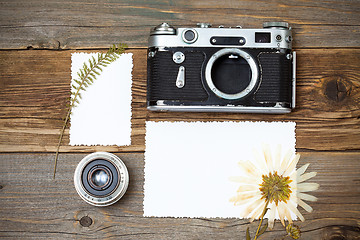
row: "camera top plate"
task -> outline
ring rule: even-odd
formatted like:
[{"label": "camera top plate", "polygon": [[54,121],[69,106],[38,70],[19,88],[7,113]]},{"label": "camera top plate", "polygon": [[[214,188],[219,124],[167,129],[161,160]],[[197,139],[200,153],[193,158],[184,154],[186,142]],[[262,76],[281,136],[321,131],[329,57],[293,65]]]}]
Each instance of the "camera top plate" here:
[{"label": "camera top plate", "polygon": [[212,28],[210,24],[197,24],[201,27],[189,28],[177,28],[177,29],[166,23],[163,23],[151,30],[150,34],[148,47],[221,47],[254,48],[267,48],[292,49],[292,33],[286,22],[271,22],[267,23],[264,23],[264,28],[258,29],[243,29],[238,27],[232,28],[225,28],[221,26],[218,28]]}]

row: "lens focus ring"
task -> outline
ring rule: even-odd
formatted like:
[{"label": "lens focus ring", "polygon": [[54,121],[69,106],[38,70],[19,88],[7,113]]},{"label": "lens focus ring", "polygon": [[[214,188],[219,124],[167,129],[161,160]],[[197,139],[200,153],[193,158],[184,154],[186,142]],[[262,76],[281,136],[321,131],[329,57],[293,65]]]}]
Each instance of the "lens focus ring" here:
[{"label": "lens focus ring", "polygon": [[88,203],[97,206],[107,206],[112,204],[119,200],[125,193],[127,189],[129,181],[129,177],[127,169],[124,163],[116,155],[105,152],[97,152],[89,155],[82,159],[75,170],[74,179],[75,187],[80,197]]}]

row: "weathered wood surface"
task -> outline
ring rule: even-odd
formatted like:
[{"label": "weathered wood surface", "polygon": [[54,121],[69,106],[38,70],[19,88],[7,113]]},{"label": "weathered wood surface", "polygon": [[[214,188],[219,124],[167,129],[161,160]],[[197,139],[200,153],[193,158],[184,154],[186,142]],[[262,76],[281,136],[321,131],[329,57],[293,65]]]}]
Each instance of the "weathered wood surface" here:
[{"label": "weathered wood surface", "polygon": [[[236,219],[198,219],[142,218],[142,209],[144,176],[143,176],[145,141],[145,121],[204,121],[296,121],[297,150],[303,154],[299,164],[311,162],[310,170],[319,172],[315,179],[322,186],[314,194],[320,201],[311,204],[315,211],[310,214],[303,212],[307,221],[299,224],[304,232],[301,239],[355,239],[360,240],[360,89],[360,0],[337,0],[319,1],[297,0],[282,1],[270,0],[181,1],[163,0],[146,1],[90,0],[83,1],[41,0],[0,0],[0,238],[18,239],[29,238],[38,239],[42,238],[61,239],[67,238],[162,239],[243,239],[249,221]],[[298,53],[297,80],[297,107],[293,113],[282,115],[207,113],[159,113],[146,111],[146,48],[149,29],[162,22],[168,22],[176,26],[193,26],[198,22],[211,22],[215,27],[219,25],[232,26],[241,25],[246,28],[261,28],[264,21],[288,21],[293,28],[295,41],[294,46]],[[100,147],[68,146],[68,134],[65,137],[59,160],[57,179],[52,181],[53,157],[69,91],[70,77],[70,56],[77,48],[92,51],[102,50],[119,41],[130,45],[129,51],[134,53],[132,117],[132,145],[127,147]],[[122,157],[129,169],[131,181],[127,194],[117,204],[104,208],[90,207],[77,196],[73,184],[73,172],[78,162],[88,153],[98,150],[116,152]],[[276,224],[275,228],[261,239],[279,239],[285,234],[280,224]],[[257,224],[250,224],[250,230],[254,233]],[[31,49],[50,49],[39,51]]]},{"label": "weathered wood surface", "polygon": [[206,0],[192,1],[183,0],[177,1],[170,0],[136,1],[108,1],[88,0],[84,1],[38,0],[0,0],[0,49],[7,49],[45,48],[52,49],[106,48],[110,44],[120,41],[128,43],[132,47],[143,47],[147,45],[147,40],[149,29],[165,21],[177,26],[194,26],[198,22],[209,22],[216,26],[222,25],[229,26],[242,25],[247,28],[261,28],[264,21],[287,21],[293,26],[295,37],[295,47],[359,47],[360,31],[360,2],[356,0],[340,0],[318,1],[299,0],[277,1],[248,0],[244,1],[210,1]]},{"label": "weathered wood surface", "polygon": [[[358,69],[360,65],[360,49],[307,50],[303,49],[298,50],[297,95],[297,109],[292,113],[285,115],[204,113],[168,113],[150,112],[146,110],[146,49],[130,49],[134,54],[134,75],[132,110],[133,108],[132,129],[132,145],[128,147],[72,147],[67,145],[69,135],[65,135],[65,140],[61,152],[71,152],[105,150],[110,151],[143,152],[145,145],[145,120],[162,121],[174,121],[178,120],[193,121],[206,119],[210,121],[237,121],[241,120],[262,121],[297,121],[297,148],[305,150],[360,150],[360,73]],[[71,51],[34,51],[0,51],[0,71],[1,75],[0,92],[0,152],[47,152],[55,151],[59,133],[63,123],[62,119],[65,114],[66,99],[69,95],[70,77],[70,64]]]},{"label": "weathered wood surface", "polygon": [[[123,159],[129,170],[130,178],[130,184],[127,192],[121,200],[110,207],[102,208],[90,206],[80,199],[73,186],[73,173],[77,164],[86,154],[60,154],[58,173],[56,180],[52,180],[53,155],[49,154],[0,154],[0,237],[13,239],[32,238],[39,239],[43,238],[60,239],[68,238],[113,239],[245,239],[245,229],[249,225],[248,220],[215,218],[209,219],[146,218],[142,217],[143,211],[143,197],[144,167],[143,154],[123,154],[116,154]],[[310,203],[314,209],[314,213],[307,213],[301,209],[306,219],[304,223],[297,221],[303,232],[302,239],[312,240],[327,239],[359,239],[360,231],[359,225],[360,219],[360,153],[302,153],[299,165],[310,163],[309,171],[318,171],[317,176],[313,179],[322,186],[312,194],[319,198],[318,202]],[[284,229],[278,221],[273,231],[266,233],[262,239],[280,239],[284,234]],[[250,223],[250,229],[253,235],[256,229],[258,222]]]}]

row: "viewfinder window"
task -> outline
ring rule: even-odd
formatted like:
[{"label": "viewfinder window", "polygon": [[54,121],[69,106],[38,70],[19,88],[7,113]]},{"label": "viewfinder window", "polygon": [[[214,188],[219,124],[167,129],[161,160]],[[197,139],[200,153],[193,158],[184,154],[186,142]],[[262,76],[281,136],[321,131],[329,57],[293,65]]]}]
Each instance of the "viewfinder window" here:
[{"label": "viewfinder window", "polygon": [[270,43],[271,41],[271,34],[266,32],[256,32],[255,35],[255,42],[258,43]]}]

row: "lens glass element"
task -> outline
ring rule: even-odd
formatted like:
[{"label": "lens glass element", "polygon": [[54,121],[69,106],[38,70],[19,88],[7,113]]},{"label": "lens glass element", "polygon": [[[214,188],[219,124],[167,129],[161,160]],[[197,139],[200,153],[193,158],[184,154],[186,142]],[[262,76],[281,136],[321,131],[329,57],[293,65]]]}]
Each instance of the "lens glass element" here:
[{"label": "lens glass element", "polygon": [[91,178],[92,183],[98,187],[102,187],[106,185],[107,184],[109,180],[109,176],[107,172],[101,169],[97,169],[99,170],[95,170],[92,175]]}]

